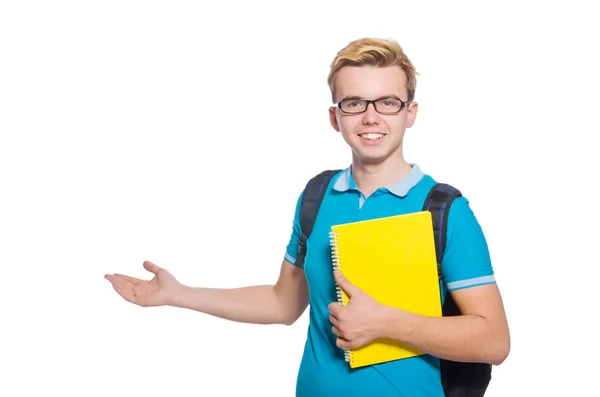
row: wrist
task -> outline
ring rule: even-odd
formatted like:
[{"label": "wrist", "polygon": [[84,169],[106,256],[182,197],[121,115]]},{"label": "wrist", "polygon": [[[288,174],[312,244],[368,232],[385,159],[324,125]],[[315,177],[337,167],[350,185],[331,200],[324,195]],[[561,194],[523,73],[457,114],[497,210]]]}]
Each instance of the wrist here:
[{"label": "wrist", "polygon": [[408,312],[393,307],[385,306],[383,313],[380,331],[383,338],[399,340],[399,341],[404,342],[409,331],[410,326]]},{"label": "wrist", "polygon": [[167,294],[166,298],[165,296],[166,305],[176,307],[185,307],[185,301],[186,301],[185,297],[188,293],[189,287],[179,283],[177,283]]}]

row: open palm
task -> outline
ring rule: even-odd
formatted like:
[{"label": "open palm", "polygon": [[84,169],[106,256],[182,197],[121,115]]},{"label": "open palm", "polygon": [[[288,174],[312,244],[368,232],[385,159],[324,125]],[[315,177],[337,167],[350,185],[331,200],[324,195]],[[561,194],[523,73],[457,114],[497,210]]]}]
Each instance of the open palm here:
[{"label": "open palm", "polygon": [[173,275],[166,270],[146,260],[143,265],[146,270],[154,274],[154,277],[150,280],[144,280],[120,274],[106,274],[105,277],[112,285],[115,291],[126,300],[140,306],[156,306],[165,305],[176,289],[179,284]]}]

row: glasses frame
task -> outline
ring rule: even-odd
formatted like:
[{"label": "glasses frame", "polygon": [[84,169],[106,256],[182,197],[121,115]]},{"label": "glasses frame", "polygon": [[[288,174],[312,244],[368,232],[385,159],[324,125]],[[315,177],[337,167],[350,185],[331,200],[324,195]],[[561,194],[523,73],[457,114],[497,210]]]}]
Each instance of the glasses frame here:
[{"label": "glasses frame", "polygon": [[[396,114],[400,113],[403,109],[409,105],[413,101],[403,101],[397,97],[383,97],[378,99],[370,100],[359,98],[345,98],[334,104],[334,106],[338,108],[345,114],[350,114],[354,115],[357,114],[361,114],[367,111],[369,104],[372,104],[376,112],[381,114],[388,115]],[[388,99],[392,99],[400,101],[401,105],[400,109],[396,112],[381,112],[377,109],[376,102],[383,100],[387,100]],[[367,103],[363,111],[355,112],[347,112],[342,109],[341,104],[346,101],[362,101]]]}]

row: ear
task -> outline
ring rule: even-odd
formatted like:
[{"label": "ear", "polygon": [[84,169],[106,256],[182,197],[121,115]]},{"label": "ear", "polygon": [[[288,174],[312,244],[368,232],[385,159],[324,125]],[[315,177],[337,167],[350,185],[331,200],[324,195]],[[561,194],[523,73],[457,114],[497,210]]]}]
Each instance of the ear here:
[{"label": "ear", "polygon": [[337,132],[340,132],[340,128],[338,123],[337,116],[336,108],[335,106],[331,106],[329,109],[329,117],[331,125]]},{"label": "ear", "polygon": [[407,117],[406,128],[408,128],[412,127],[416,120],[416,118],[418,111],[418,103],[413,101],[407,105]]}]

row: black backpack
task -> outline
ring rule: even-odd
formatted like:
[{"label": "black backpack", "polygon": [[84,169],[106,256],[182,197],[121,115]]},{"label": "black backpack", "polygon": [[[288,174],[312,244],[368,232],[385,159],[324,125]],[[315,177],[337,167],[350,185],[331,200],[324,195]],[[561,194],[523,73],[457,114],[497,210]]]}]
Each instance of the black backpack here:
[{"label": "black backpack", "polygon": [[[441,359],[440,364],[442,384],[446,397],[483,397],[490,381],[492,368],[490,364],[484,363],[467,363],[450,361]],[[339,170],[326,170],[309,180],[303,193],[300,212],[300,224],[302,232],[299,243],[299,254],[295,264],[303,268],[306,251],[306,241],[311,234],[324,195],[332,178]],[[422,208],[431,212],[432,216],[438,268],[438,277],[442,278],[441,264],[446,242],[446,229],[449,210],[453,200],[461,195],[460,191],[447,184],[438,183],[430,190]],[[460,310],[448,292],[442,308],[442,316],[453,316],[460,315]]]}]

